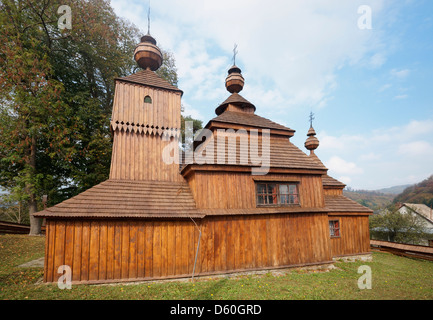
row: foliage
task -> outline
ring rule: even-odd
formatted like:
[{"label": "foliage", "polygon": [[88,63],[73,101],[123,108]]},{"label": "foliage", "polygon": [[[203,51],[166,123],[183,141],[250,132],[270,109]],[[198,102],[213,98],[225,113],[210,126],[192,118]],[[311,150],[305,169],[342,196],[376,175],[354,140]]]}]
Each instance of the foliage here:
[{"label": "foliage", "polygon": [[[112,141],[109,126],[115,87],[114,78],[132,74],[137,68],[132,54],[139,39],[139,30],[129,22],[116,16],[108,0],[74,0],[67,3],[72,9],[72,28],[60,30],[57,25],[60,15],[56,10],[64,3],[59,0],[5,0],[0,3],[1,42],[0,53],[0,159],[0,185],[10,192],[12,200],[10,208],[21,202],[27,202],[26,208],[33,212],[41,209],[41,196],[48,195],[48,206],[54,205],[83,191],[109,178]],[[156,72],[172,84],[177,85],[178,79],[173,53],[162,50],[164,59],[163,66]]]},{"label": "foliage", "polygon": [[[379,214],[371,216],[369,220],[370,226],[370,230],[374,231],[375,230],[381,232],[386,233],[391,242],[419,244],[421,240],[425,238],[426,232],[423,222],[417,215],[412,212],[405,214],[398,211],[398,206],[391,206]],[[409,207],[408,210],[412,210]]]},{"label": "foliage", "polygon": [[[188,146],[192,146],[193,140],[193,138],[198,131],[203,128],[203,124],[201,120],[193,119],[190,115],[186,116],[181,115],[181,134],[182,148],[185,152],[188,151]],[[185,129],[185,126],[186,122],[192,122],[192,131],[194,131],[187,134],[192,136],[188,137],[187,137]]]},{"label": "foliage", "polygon": [[[30,299],[45,300],[49,299],[108,300],[273,300],[424,300],[433,300],[433,262],[406,258],[384,253],[373,253],[373,262],[335,262],[336,268],[328,271],[316,270],[293,269],[289,271],[268,272],[260,275],[251,274],[232,276],[214,276],[198,278],[193,282],[185,281],[148,282],[97,286],[93,285],[73,285],[71,290],[61,290],[55,285],[45,285],[38,282],[43,275],[42,269],[34,268],[18,268],[17,265],[43,256],[43,237],[32,237],[17,235],[0,235],[0,299],[26,300]],[[362,265],[367,265],[371,267],[373,277],[372,290],[360,290],[357,285],[357,281],[360,276],[357,269]]]},{"label": "foliage", "polygon": [[117,17],[107,1],[101,0],[90,1],[76,0],[68,3],[72,10],[72,29],[59,30],[57,26],[59,1],[41,1],[7,0],[0,3],[1,42],[0,55],[0,145],[0,185],[8,190],[18,202],[27,200],[34,213],[42,195],[48,194],[49,205],[53,205],[92,186],[108,177],[110,160],[111,140],[109,129],[109,119],[114,90],[114,77],[129,74],[134,64],[131,54],[135,46],[138,30],[127,22]]},{"label": "foliage", "polygon": [[343,192],[345,196],[371,209],[376,212],[377,212],[386,207],[390,205],[393,201],[394,195],[390,194],[386,194],[374,191],[368,191],[356,190],[350,191],[345,189]]},{"label": "foliage", "polygon": [[419,183],[409,187],[405,189],[402,193],[395,197],[393,203],[397,204],[398,203],[409,203],[424,204],[430,207],[433,206],[433,175]]}]

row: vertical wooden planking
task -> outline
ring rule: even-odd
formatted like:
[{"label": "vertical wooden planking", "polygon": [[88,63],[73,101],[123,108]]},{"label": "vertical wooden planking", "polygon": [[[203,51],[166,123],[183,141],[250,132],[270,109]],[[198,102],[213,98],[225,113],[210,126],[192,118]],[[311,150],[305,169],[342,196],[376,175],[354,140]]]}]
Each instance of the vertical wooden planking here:
[{"label": "vertical wooden planking", "polygon": [[153,242],[153,238],[154,222],[152,221],[148,221],[145,225],[145,245],[144,252],[145,256],[144,267],[144,275],[147,279],[147,277],[152,277],[153,275],[153,255],[154,257],[153,250],[154,247]]},{"label": "vertical wooden planking", "polygon": [[53,273],[54,275],[54,281],[58,281],[56,280],[62,275],[57,273],[59,266],[64,265],[64,261],[65,255],[64,257],[65,239],[65,221],[57,221],[56,224],[55,245],[54,267]]},{"label": "vertical wooden planking", "polygon": [[106,279],[114,279],[115,259],[115,228],[114,224],[116,224],[112,221],[108,221],[107,224],[107,236],[106,257]]},{"label": "vertical wooden planking", "polygon": [[55,242],[56,226],[56,222],[52,220],[47,219],[47,226],[48,232],[46,236],[48,240],[49,243],[47,255],[48,257],[46,258],[47,264],[45,269],[47,273],[46,277],[48,282],[53,282],[54,280],[54,274],[58,271],[54,271],[54,267],[55,247]]},{"label": "vertical wooden planking", "polygon": [[72,280],[74,281],[78,281],[82,280],[81,277],[82,270],[81,266],[82,262],[81,256],[82,258],[82,237],[83,223],[80,221],[75,221],[74,223],[73,246],[73,251],[72,274]]},{"label": "vertical wooden planking", "polygon": [[129,252],[128,257],[129,255],[128,272],[128,278],[132,279],[137,278],[137,223],[134,221],[130,221],[129,224]]},{"label": "vertical wooden planking", "polygon": [[88,221],[83,221],[82,230],[81,261],[81,281],[88,281],[89,279],[89,259],[90,249],[89,251],[90,245],[90,222]]},{"label": "vertical wooden planking", "polygon": [[161,222],[157,222],[156,220],[153,224],[153,277],[160,277],[161,275],[161,226]]},{"label": "vertical wooden planking", "polygon": [[129,278],[129,255],[130,245],[129,240],[130,240],[129,236],[130,230],[130,222],[128,221],[123,221],[121,225],[121,242],[122,240],[121,249],[121,279],[125,279]]},{"label": "vertical wooden planking", "polygon": [[167,245],[168,247],[168,233],[167,235],[168,225],[167,227],[168,222],[166,221],[162,221],[160,225],[161,233],[161,275],[162,277],[167,276],[168,272],[168,250]]},{"label": "vertical wooden planking", "polygon": [[100,280],[98,279],[99,269],[99,221],[93,221],[91,222],[90,223],[90,235],[89,258],[89,280]]},{"label": "vertical wooden planking", "polygon": [[145,221],[140,221],[137,225],[137,278],[144,278],[145,276],[145,252],[146,254],[145,247]]},{"label": "vertical wooden planking", "polygon": [[175,254],[176,250],[175,235],[175,226],[174,222],[168,222],[167,225],[167,275],[174,275],[175,273]]},{"label": "vertical wooden planking", "polygon": [[122,223],[118,221],[114,224],[114,264],[113,273],[114,279],[121,279],[122,273]]},{"label": "vertical wooden planking", "polygon": [[65,246],[64,253],[65,257],[64,264],[70,267],[71,268],[71,272],[73,272],[73,266],[74,246],[74,222],[72,221],[66,221],[65,240]]}]

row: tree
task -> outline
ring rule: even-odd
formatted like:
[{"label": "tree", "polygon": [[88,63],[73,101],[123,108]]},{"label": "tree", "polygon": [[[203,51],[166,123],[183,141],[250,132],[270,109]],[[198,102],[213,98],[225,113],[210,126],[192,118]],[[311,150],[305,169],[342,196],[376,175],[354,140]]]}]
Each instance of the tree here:
[{"label": "tree", "polygon": [[114,89],[113,77],[131,73],[134,63],[132,54],[139,30],[116,16],[107,1],[99,0],[91,1],[77,0],[69,3],[74,17],[72,30],[61,31],[57,27],[59,1],[43,1],[7,0],[0,3],[1,42],[0,55],[0,134],[2,138],[0,145],[0,184],[28,204],[32,235],[40,232],[40,221],[32,216],[38,209],[38,201],[42,194],[48,194],[52,205],[103,180],[108,177],[111,143],[108,124]]},{"label": "tree", "polygon": [[[58,29],[58,8],[65,3],[59,0],[3,0],[0,4],[0,42],[0,121],[0,185],[8,190],[16,203],[26,203],[21,208],[27,208],[30,215],[31,234],[40,233],[40,221],[31,215],[41,209],[41,195],[48,195],[48,206],[54,205],[108,179],[110,167],[112,140],[109,127],[114,93],[114,78],[128,75],[134,72],[136,65],[132,54],[141,34],[134,25],[116,16],[108,0],[68,0],[72,15],[72,29]],[[175,86],[178,80],[174,56],[169,52],[163,51],[164,63],[157,73]]]},{"label": "tree", "polygon": [[413,211],[409,213],[401,213],[396,205],[392,205],[381,213],[371,216],[369,220],[370,228],[373,232],[385,233],[389,238],[391,242],[410,243],[419,243],[421,239],[423,239],[425,235],[425,230],[423,222]]}]

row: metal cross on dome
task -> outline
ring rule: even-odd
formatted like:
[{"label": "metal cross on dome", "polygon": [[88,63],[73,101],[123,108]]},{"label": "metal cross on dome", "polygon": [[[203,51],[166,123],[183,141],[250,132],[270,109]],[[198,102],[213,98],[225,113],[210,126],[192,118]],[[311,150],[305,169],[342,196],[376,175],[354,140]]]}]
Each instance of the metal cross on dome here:
[{"label": "metal cross on dome", "polygon": [[233,65],[236,65],[236,61],[235,63],[237,52],[238,54],[237,48],[237,44],[234,45],[233,54]]},{"label": "metal cross on dome", "polygon": [[312,123],[315,118],[314,115],[315,114],[311,111],[309,116],[310,126],[311,127],[312,127]]}]

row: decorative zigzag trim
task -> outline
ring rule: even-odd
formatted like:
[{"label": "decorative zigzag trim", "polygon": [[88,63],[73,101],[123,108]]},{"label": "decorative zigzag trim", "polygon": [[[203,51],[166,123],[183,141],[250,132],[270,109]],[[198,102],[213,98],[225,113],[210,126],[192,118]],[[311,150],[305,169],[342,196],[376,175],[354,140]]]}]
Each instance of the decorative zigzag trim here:
[{"label": "decorative zigzag trim", "polygon": [[151,134],[155,135],[172,137],[179,138],[180,136],[180,128],[168,128],[151,125],[138,124],[126,122],[127,123],[116,121],[111,121],[111,127],[113,131],[122,131],[133,133],[137,133],[142,134],[142,133],[151,135]]}]

